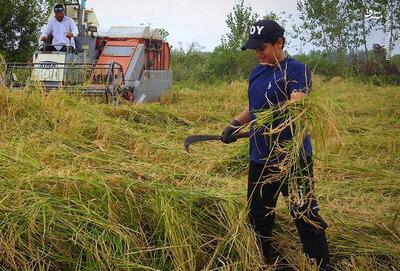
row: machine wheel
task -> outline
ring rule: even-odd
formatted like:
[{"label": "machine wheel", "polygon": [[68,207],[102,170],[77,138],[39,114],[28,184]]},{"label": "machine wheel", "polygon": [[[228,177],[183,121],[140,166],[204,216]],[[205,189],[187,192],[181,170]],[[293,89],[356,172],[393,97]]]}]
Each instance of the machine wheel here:
[{"label": "machine wheel", "polygon": [[114,84],[112,87],[111,95],[110,96],[111,100],[110,102],[112,106],[117,106],[119,104],[120,98],[120,85],[118,84]]},{"label": "machine wheel", "polygon": [[[123,81],[123,77],[121,68],[119,64],[113,62],[113,63],[110,64],[109,72],[108,72],[105,95],[106,95],[106,103],[111,104],[116,107],[119,103],[121,94],[121,88]],[[115,65],[119,65],[118,69],[116,69]],[[117,71],[115,75],[115,70]]]}]

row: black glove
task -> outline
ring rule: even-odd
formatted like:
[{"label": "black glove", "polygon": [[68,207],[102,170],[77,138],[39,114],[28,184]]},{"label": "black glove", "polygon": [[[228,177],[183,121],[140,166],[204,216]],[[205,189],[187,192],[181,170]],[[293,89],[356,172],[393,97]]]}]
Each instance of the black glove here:
[{"label": "black glove", "polygon": [[232,135],[240,129],[241,123],[237,120],[233,120],[230,124],[230,125],[225,128],[222,134],[221,141],[226,144],[229,144],[237,141],[237,138],[233,137]]}]

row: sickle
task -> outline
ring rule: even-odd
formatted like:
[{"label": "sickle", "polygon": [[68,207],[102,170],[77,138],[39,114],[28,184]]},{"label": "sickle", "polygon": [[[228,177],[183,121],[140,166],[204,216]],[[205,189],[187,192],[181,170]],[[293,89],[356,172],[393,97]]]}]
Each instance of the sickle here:
[{"label": "sickle", "polygon": [[[217,141],[221,140],[222,136],[218,135],[192,135],[194,136],[190,136],[185,139],[184,144],[185,151],[189,153],[189,147],[191,144],[206,141]],[[232,137],[237,139],[244,138],[248,138],[249,136],[249,132],[245,132],[241,133],[233,134]]]}]

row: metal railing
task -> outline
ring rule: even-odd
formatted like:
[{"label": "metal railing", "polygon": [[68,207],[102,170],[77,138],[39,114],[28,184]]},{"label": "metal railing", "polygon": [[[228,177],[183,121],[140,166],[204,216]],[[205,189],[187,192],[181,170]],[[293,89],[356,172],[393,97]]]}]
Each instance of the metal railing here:
[{"label": "metal railing", "polygon": [[122,66],[115,62],[104,64],[71,63],[40,62],[42,63],[11,63],[7,64],[6,75],[6,86],[15,89],[23,89],[27,87],[41,85],[47,91],[62,90],[76,94],[81,94],[87,96],[100,96],[105,95],[108,102],[115,103],[119,95],[120,88],[124,84],[123,79]]}]

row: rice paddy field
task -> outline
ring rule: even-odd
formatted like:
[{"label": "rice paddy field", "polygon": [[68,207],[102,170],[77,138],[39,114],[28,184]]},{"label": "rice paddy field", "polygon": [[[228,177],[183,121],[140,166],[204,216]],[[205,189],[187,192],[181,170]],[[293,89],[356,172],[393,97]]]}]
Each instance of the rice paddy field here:
[{"label": "rice paddy field", "polygon": [[[278,256],[275,266],[264,266],[255,243],[255,236],[247,224],[246,196],[248,148],[247,139],[231,145],[224,145],[219,142],[207,142],[192,146],[190,155],[183,151],[183,141],[186,136],[194,134],[220,134],[229,121],[246,106],[246,82],[235,82],[230,84],[186,86],[178,85],[158,103],[140,105],[124,103],[117,107],[63,94],[44,96],[40,89],[31,89],[24,92],[12,92],[0,87],[0,265],[2,270],[284,270],[314,270],[302,253],[295,227],[283,200],[279,201],[274,238],[274,247]],[[337,127],[339,135],[328,137],[323,143],[315,134],[315,167],[317,194],[321,207],[321,213],[329,225],[327,233],[334,270],[400,270],[400,88],[395,86],[378,87],[337,78],[327,81],[316,78],[313,91],[318,93],[320,102],[331,106],[335,109],[329,118]]]}]

